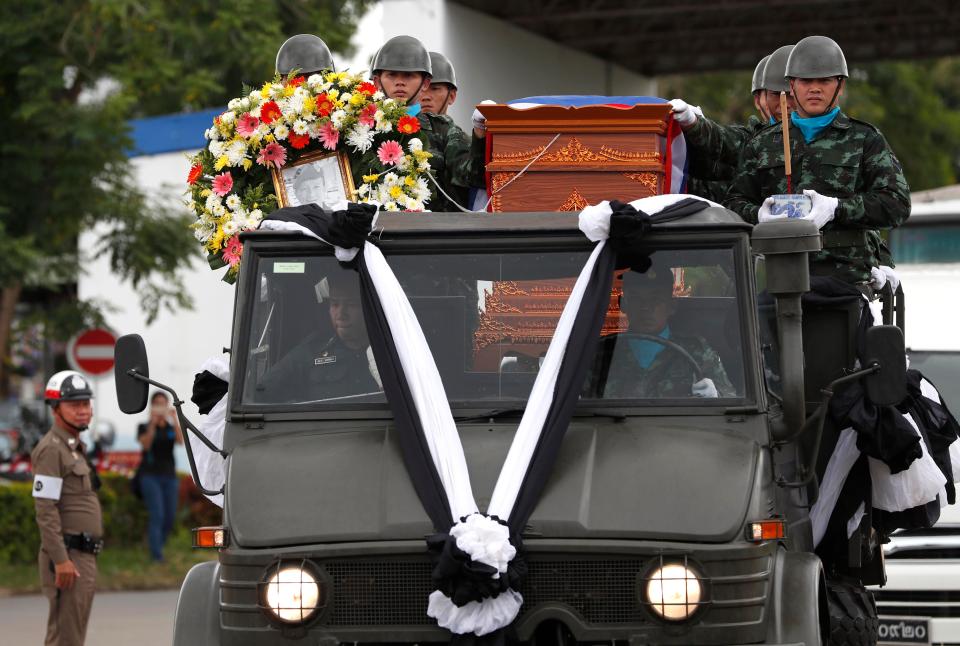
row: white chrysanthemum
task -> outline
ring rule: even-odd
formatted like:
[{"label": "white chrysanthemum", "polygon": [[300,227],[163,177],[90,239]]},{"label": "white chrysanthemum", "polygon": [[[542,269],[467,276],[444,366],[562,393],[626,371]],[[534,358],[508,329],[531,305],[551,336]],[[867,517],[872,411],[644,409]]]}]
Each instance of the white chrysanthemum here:
[{"label": "white chrysanthemum", "polygon": [[311,89],[315,90],[319,87],[323,85],[324,81],[322,75],[316,74],[312,74],[307,78],[306,83]]},{"label": "white chrysanthemum", "polygon": [[221,204],[217,204],[212,210],[213,214],[218,218],[224,217],[227,213],[226,208]]},{"label": "white chrysanthemum", "polygon": [[362,124],[358,124],[350,130],[345,141],[356,151],[362,153],[367,152],[372,146],[374,134],[368,126]]},{"label": "white chrysanthemum", "polygon": [[228,220],[230,221],[225,222],[222,227],[223,231],[226,236],[231,236],[239,231],[239,226],[232,220]]},{"label": "white chrysanthemum", "polygon": [[214,226],[216,223],[216,219],[214,215],[208,210],[203,210],[200,216],[200,221],[204,224],[210,226]]},{"label": "white chrysanthemum", "polygon": [[292,128],[295,133],[299,135],[303,135],[307,133],[308,127],[307,122],[301,119],[294,120]]},{"label": "white chrysanthemum", "polygon": [[414,138],[409,141],[408,146],[408,151],[413,152],[421,151],[423,147],[423,142],[418,138]]},{"label": "white chrysanthemum", "polygon": [[284,124],[280,123],[273,128],[273,133],[274,137],[278,140],[284,140],[288,137],[289,133],[288,127]]},{"label": "white chrysanthemum", "polygon": [[383,91],[379,90],[372,95],[372,99],[375,101],[384,101],[385,105],[389,105],[393,103],[393,99],[386,99]]},{"label": "white chrysanthemum", "polygon": [[304,103],[309,94],[303,87],[297,89],[292,96],[287,99],[287,104],[291,112],[298,115],[303,112]]},{"label": "white chrysanthemum", "polygon": [[364,183],[357,189],[358,195],[362,197],[366,197],[370,191],[370,184]]},{"label": "white chrysanthemum", "polygon": [[211,140],[209,147],[211,154],[215,159],[223,155],[226,143],[219,140]]},{"label": "white chrysanthemum", "polygon": [[228,125],[233,124],[236,118],[235,113],[231,111],[227,111],[220,115],[220,122]]},{"label": "white chrysanthemum", "polygon": [[342,87],[349,88],[356,84],[359,80],[359,75],[355,74],[348,73],[344,73],[339,80],[339,85]]},{"label": "white chrysanthemum", "polygon": [[341,109],[337,109],[330,116],[331,121],[336,129],[340,129],[347,115],[345,111]]},{"label": "white chrysanthemum", "polygon": [[428,160],[424,160],[418,163],[418,170],[421,172],[428,172],[430,169],[430,165]]},{"label": "white chrysanthemum", "polygon": [[424,205],[425,200],[411,200],[408,206],[408,210],[413,211],[425,211],[425,203]]},{"label": "white chrysanthemum", "polygon": [[373,119],[378,122],[383,120],[385,119],[385,115],[383,111],[382,110],[378,110],[373,114]]},{"label": "white chrysanthemum", "polygon": [[234,141],[229,144],[225,153],[228,157],[228,161],[231,166],[239,166],[245,157],[247,152],[246,143],[242,141]]},{"label": "white chrysanthemum", "polygon": [[376,128],[377,132],[383,133],[390,132],[393,127],[391,123],[386,120],[376,122]]},{"label": "white chrysanthemum", "polygon": [[253,105],[257,105],[261,102],[262,98],[260,93],[258,90],[254,90],[249,93],[248,98]]},{"label": "white chrysanthemum", "polygon": [[244,98],[240,100],[240,109],[243,111],[249,111],[253,105],[249,99],[250,98]]},{"label": "white chrysanthemum", "polygon": [[383,183],[387,186],[393,186],[399,183],[399,179],[398,175],[392,172],[387,172],[383,177]]},{"label": "white chrysanthemum", "polygon": [[399,211],[398,205],[393,201],[387,201],[383,206],[384,210],[389,211]]},{"label": "white chrysanthemum", "polygon": [[207,196],[205,203],[205,207],[207,211],[214,211],[215,207],[222,206],[221,198],[217,195],[213,193]]},{"label": "white chrysanthemum", "polygon": [[249,216],[248,212],[244,209],[241,208],[233,213],[231,219],[237,226],[239,228],[243,228]]},{"label": "white chrysanthemum", "polygon": [[270,134],[271,130],[269,125],[261,122],[255,131],[255,136],[261,138],[265,137]]},{"label": "white chrysanthemum", "polygon": [[250,211],[250,217],[258,220],[258,222],[263,220],[263,214],[262,210],[258,209],[254,209]]},{"label": "white chrysanthemum", "polygon": [[320,131],[320,124],[317,122],[311,122],[308,127],[308,133],[311,139],[318,139]]},{"label": "white chrysanthemum", "polygon": [[218,140],[220,136],[218,129],[214,127],[210,127],[204,132],[204,136],[207,140],[214,141]]},{"label": "white chrysanthemum", "polygon": [[248,111],[250,112],[248,113],[255,117],[260,118],[261,114],[261,107],[263,107],[259,105]]},{"label": "white chrysanthemum", "polygon": [[345,102],[343,103],[348,103],[352,95],[350,92],[344,92],[340,97],[341,101]]},{"label": "white chrysanthemum", "polygon": [[326,92],[327,96],[332,99],[334,99],[338,98],[339,94],[339,90],[335,89],[337,88],[330,87]]},{"label": "white chrysanthemum", "polygon": [[242,204],[240,198],[235,194],[231,194],[226,197],[225,201],[226,207],[235,212]]},{"label": "white chrysanthemum", "polygon": [[395,167],[398,171],[405,172],[407,171],[409,167],[411,162],[411,157],[404,155],[395,163]]},{"label": "white chrysanthemum", "polygon": [[412,189],[416,198],[421,201],[425,201],[429,199],[430,195],[430,190],[425,178],[417,178],[415,187]]},{"label": "white chrysanthemum", "polygon": [[229,101],[227,106],[229,110],[234,111],[241,109],[241,99],[235,98]]},{"label": "white chrysanthemum", "polygon": [[194,227],[194,235],[195,239],[202,243],[206,243],[212,236],[215,232],[215,226],[211,226],[204,224],[197,223]]}]

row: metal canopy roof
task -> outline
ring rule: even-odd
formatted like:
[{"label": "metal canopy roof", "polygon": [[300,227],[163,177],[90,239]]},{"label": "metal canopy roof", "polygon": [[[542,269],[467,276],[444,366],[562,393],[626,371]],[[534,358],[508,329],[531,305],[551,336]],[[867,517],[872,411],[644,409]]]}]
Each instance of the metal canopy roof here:
[{"label": "metal canopy roof", "polygon": [[813,34],[828,35],[841,45],[850,63],[863,63],[883,59],[922,58],[960,54],[960,2],[953,0],[689,0],[532,0],[521,2],[506,0],[451,0],[458,4],[497,18],[557,42],[648,76],[728,69],[752,70],[761,58],[781,46]]}]

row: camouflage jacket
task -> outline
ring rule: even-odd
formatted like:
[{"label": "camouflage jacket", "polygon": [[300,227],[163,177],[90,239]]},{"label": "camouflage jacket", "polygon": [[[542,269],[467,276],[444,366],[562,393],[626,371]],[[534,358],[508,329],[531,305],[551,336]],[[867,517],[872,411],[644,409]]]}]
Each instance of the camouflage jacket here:
[{"label": "camouflage jacket", "polygon": [[[834,219],[823,228],[823,250],[811,257],[811,270],[817,275],[833,275],[850,282],[869,281],[870,267],[880,264],[879,236],[871,231],[896,227],[906,220],[910,211],[909,189],[898,160],[881,133],[873,125],[850,118],[841,112],[815,139],[807,143],[796,125],[791,124],[792,185],[795,194],[810,188],[824,195],[840,198]],[[748,222],[757,223],[759,208],[766,197],[786,192],[782,131],[778,126],[763,130],[745,144],[736,175],[724,203]]]},{"label": "camouflage jacket", "polygon": [[[421,131],[426,137],[428,150],[433,156],[430,160],[431,170],[435,178],[442,188],[464,208],[470,208],[467,203],[469,188],[481,188],[485,186],[485,143],[483,139],[468,138],[464,131],[448,116],[422,112],[419,115]],[[431,182],[432,198],[427,206],[432,212],[459,212],[436,188]]]},{"label": "camouflage jacket", "polygon": [[[691,390],[695,377],[691,364],[676,352],[666,347],[658,353],[649,367],[645,369],[638,363],[628,345],[624,343],[613,351],[606,377],[606,382],[601,386],[599,395],[605,398],[690,398],[694,396]],[[727,375],[718,354],[700,336],[674,336],[669,339],[686,349],[700,366],[704,377],[711,379],[716,387],[720,397],[734,397],[736,392]],[[613,335],[612,342],[619,346],[618,339]]]},{"label": "camouflage jacket", "polygon": [[768,126],[755,116],[751,116],[745,125],[739,124],[724,126],[705,118],[699,118],[692,128],[684,132],[688,156],[688,193],[706,198],[719,203],[723,202],[730,183],[735,174],[740,153],[745,142]]}]

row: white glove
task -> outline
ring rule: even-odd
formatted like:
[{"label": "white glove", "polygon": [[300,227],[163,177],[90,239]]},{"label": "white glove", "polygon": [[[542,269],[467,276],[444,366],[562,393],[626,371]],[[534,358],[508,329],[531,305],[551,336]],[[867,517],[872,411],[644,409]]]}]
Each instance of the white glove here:
[{"label": "white glove", "polygon": [[[472,117],[472,123],[473,127],[479,130],[486,130],[486,124],[485,126],[486,118],[479,110],[475,108]],[[496,104],[495,101],[489,99],[481,101],[480,105],[487,105]]]},{"label": "white glove", "polygon": [[879,269],[885,276],[890,283],[891,287],[894,292],[898,289],[901,282],[899,276],[894,269],[888,266],[880,266]]},{"label": "white glove", "polygon": [[694,396],[702,398],[718,398],[719,394],[714,382],[709,378],[706,377],[696,382],[692,386],[691,391]]},{"label": "white glove", "polygon": [[812,204],[810,213],[804,219],[813,220],[820,230],[828,223],[834,219],[839,202],[837,198],[822,195],[813,190],[807,189],[802,193],[810,198]]},{"label": "white glove", "polygon": [[783,219],[786,215],[772,215],[771,208],[774,203],[774,199],[772,196],[766,198],[761,205],[758,212],[758,222],[765,222],[773,220]]},{"label": "white glove", "polygon": [[683,129],[688,128],[696,123],[698,116],[702,117],[704,112],[697,106],[692,106],[681,99],[674,99],[669,101],[675,119]]},{"label": "white glove", "polygon": [[870,286],[877,290],[881,290],[887,282],[887,275],[877,267],[871,267],[871,273]]}]

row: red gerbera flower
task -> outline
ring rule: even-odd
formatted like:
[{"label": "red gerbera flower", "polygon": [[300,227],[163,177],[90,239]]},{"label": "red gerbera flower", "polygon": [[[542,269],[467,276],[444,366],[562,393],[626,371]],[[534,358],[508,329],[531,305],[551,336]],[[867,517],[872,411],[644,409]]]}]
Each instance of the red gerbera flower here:
[{"label": "red gerbera flower", "polygon": [[296,149],[301,149],[305,147],[309,142],[309,135],[305,134],[301,135],[291,132],[288,136],[288,140],[291,146]]},{"label": "red gerbera flower", "polygon": [[407,115],[408,116],[401,117],[397,125],[397,130],[404,134],[416,134],[420,129],[420,124],[418,118]]},{"label": "red gerbera flower", "polygon": [[297,87],[301,85],[305,82],[305,77],[301,75],[288,80],[286,83],[287,86]]},{"label": "red gerbera flower", "polygon": [[334,105],[332,100],[328,97],[326,93],[321,93],[316,98],[316,112],[322,117],[329,116],[333,109]]},{"label": "red gerbera flower", "polygon": [[202,175],[203,169],[203,165],[199,163],[192,166],[188,174],[188,178],[187,180],[189,185],[193,185],[200,177]]},{"label": "red gerbera flower", "polygon": [[266,124],[269,125],[283,114],[276,102],[271,100],[264,103],[261,107],[260,119]]},{"label": "red gerbera flower", "polygon": [[370,103],[362,109],[358,119],[359,123],[372,128],[375,124],[374,116],[378,109],[376,103]]},{"label": "red gerbera flower", "polygon": [[376,91],[376,87],[373,83],[369,82],[361,82],[357,87],[357,91],[367,95],[373,95]]}]

